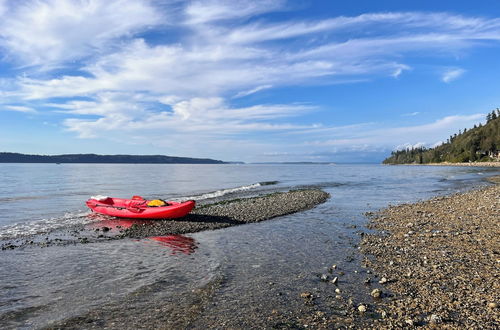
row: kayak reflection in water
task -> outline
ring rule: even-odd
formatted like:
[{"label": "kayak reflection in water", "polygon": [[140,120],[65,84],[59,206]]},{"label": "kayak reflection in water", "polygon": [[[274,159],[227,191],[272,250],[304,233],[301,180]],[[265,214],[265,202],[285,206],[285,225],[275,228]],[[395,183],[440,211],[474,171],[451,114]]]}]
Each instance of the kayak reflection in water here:
[{"label": "kayak reflection in water", "polygon": [[107,216],[94,213],[88,216],[97,221],[91,223],[86,226],[89,229],[94,229],[92,230],[99,229],[109,230],[118,229],[125,229],[129,228],[134,225],[144,225],[153,224],[155,220],[137,219],[117,219],[113,218],[111,219]]},{"label": "kayak reflection in water", "polygon": [[157,242],[161,245],[172,249],[172,256],[180,252],[184,254],[189,255],[195,252],[198,247],[196,242],[193,238],[180,235],[169,235],[165,236],[161,236],[149,237],[148,240],[153,240]]}]

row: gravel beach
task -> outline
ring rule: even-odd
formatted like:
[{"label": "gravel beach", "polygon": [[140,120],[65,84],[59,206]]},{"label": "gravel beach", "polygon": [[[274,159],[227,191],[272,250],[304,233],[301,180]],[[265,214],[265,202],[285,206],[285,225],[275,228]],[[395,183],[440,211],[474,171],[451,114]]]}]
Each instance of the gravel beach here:
[{"label": "gravel beach", "polygon": [[159,236],[169,234],[180,234],[191,233],[206,230],[211,230],[248,223],[261,221],[309,209],[326,201],[329,197],[328,193],[321,190],[313,189],[299,190],[275,193],[259,197],[247,198],[225,201],[213,204],[204,205],[196,208],[184,218],[174,220],[162,221],[155,221],[154,224],[143,224],[135,225],[125,230],[122,234],[123,237],[139,238],[153,236]]},{"label": "gravel beach", "polygon": [[[434,198],[427,201],[390,207],[372,216],[370,228],[377,230],[376,234],[364,235],[362,242],[362,251],[368,256],[365,260],[366,266],[375,270],[384,286],[384,290],[394,293],[392,298],[382,296],[379,303],[386,311],[385,317],[375,320],[374,328],[397,328],[415,326],[461,329],[481,328],[496,329],[500,326],[500,281],[500,184],[452,196]],[[490,181],[499,183],[498,177]]]}]

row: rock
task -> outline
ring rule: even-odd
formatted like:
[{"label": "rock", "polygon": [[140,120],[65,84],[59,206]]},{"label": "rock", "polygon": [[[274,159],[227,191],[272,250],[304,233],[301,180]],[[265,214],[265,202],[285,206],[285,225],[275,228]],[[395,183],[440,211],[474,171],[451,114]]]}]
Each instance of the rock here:
[{"label": "rock", "polygon": [[336,288],[335,291],[337,294],[341,293],[341,290],[338,288]]},{"label": "rock", "polygon": [[379,289],[374,289],[373,291],[372,289],[371,296],[375,298],[380,298],[382,295],[382,291]]},{"label": "rock", "polygon": [[320,280],[325,282],[328,281],[329,277],[327,274],[323,274],[320,276]]},{"label": "rock", "polygon": [[309,292],[304,292],[300,294],[300,298],[301,297],[305,299],[310,299],[314,296]]},{"label": "rock", "polygon": [[442,318],[439,316],[435,314],[432,314],[429,318],[429,322],[432,324],[438,324],[442,323]]},{"label": "rock", "polygon": [[380,284],[384,284],[388,282],[387,278],[383,277],[382,278],[379,282]]},{"label": "rock", "polygon": [[358,306],[358,311],[362,313],[366,312],[367,311],[367,307],[364,305],[362,304]]},{"label": "rock", "polygon": [[331,283],[336,285],[338,282],[338,277],[334,277],[331,281]]}]

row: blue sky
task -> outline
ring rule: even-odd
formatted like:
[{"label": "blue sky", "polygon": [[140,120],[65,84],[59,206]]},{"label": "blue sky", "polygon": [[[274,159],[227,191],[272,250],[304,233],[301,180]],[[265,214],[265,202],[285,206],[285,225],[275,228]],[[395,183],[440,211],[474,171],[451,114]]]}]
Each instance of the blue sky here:
[{"label": "blue sky", "polygon": [[500,60],[500,4],[496,1],[287,1],[283,0],[241,1],[212,0],[198,1],[140,1],[136,0],[80,1],[10,1],[0,0],[0,151],[45,154],[78,153],[123,154],[160,154],[251,162],[298,161],[329,161],[338,162],[379,161],[396,148],[413,145],[433,146],[462,129],[484,121],[485,114],[500,105]]}]

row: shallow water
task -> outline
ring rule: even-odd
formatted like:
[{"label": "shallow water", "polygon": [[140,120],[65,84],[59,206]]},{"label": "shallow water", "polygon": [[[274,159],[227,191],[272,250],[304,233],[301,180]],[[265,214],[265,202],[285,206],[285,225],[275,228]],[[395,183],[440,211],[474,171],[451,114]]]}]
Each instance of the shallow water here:
[{"label": "shallow water", "polygon": [[[273,191],[318,186],[333,196],[325,203],[311,210],[259,223],[188,235],[134,240],[130,239],[47,248],[28,247],[0,252],[0,325],[4,328],[38,328],[97,310],[112,318],[115,308],[125,303],[136,314],[147,314],[161,302],[175,306],[176,297],[218,279],[223,283],[212,298],[212,305],[198,316],[195,326],[224,323],[228,326],[257,326],[261,315],[273,309],[300,310],[303,303],[298,294],[307,290],[325,295],[332,294],[334,286],[319,281],[318,276],[334,263],[346,274],[339,279],[339,286],[357,302],[367,298],[362,285],[366,273],[360,266],[360,256],[357,252],[358,234],[367,220],[362,213],[397,203],[409,202],[466,189],[482,184],[481,178],[498,173],[497,169],[454,167],[434,167],[359,165],[108,165],[0,164],[0,238],[6,239],[49,231],[55,228],[76,223],[99,226],[95,219],[88,216],[83,203],[91,195],[101,194],[120,197],[139,195],[169,199],[195,196],[199,199],[230,198]],[[120,322],[121,316],[116,314],[115,321]]]}]

